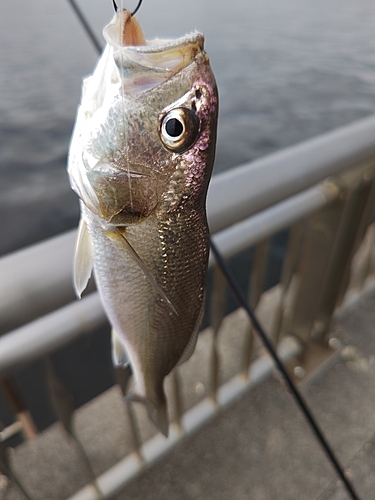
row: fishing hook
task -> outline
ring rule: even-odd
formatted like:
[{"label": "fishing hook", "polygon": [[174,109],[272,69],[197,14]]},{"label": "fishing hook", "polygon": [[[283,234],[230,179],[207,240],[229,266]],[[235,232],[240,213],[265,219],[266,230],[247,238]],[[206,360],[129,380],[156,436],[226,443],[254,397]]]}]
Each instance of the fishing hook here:
[{"label": "fishing hook", "polygon": [[[136,14],[139,9],[141,5],[143,0],[139,0],[139,2],[137,6],[133,12],[131,13],[131,17],[132,17]],[[118,8],[118,7],[115,0],[112,0],[113,2],[114,9],[117,14]]]}]

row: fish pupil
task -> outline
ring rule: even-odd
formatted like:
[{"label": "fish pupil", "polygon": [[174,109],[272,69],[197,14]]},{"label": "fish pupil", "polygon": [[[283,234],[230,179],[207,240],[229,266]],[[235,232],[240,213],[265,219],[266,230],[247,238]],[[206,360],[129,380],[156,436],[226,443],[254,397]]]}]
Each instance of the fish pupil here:
[{"label": "fish pupil", "polygon": [[166,131],[170,137],[178,137],[182,134],[183,130],[183,126],[181,122],[177,119],[176,118],[172,118],[167,121],[167,122],[165,126]]}]

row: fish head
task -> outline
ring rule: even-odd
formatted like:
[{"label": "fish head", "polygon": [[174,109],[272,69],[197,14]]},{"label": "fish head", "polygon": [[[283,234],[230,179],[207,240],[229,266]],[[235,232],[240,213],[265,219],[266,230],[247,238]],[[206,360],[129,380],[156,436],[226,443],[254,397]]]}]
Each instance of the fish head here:
[{"label": "fish head", "polygon": [[[126,11],[119,11],[111,23],[103,30],[107,45],[94,73],[84,81],[82,99],[71,144],[68,167],[72,186],[86,206],[106,224],[121,226],[138,223],[155,211],[170,213],[187,204],[204,204],[214,158],[218,102],[216,85],[204,47],[204,37],[199,33],[194,33],[175,40],[156,40],[146,42],[141,31],[132,26],[132,19]],[[134,43],[139,42],[143,45],[125,45],[126,36]]]}]

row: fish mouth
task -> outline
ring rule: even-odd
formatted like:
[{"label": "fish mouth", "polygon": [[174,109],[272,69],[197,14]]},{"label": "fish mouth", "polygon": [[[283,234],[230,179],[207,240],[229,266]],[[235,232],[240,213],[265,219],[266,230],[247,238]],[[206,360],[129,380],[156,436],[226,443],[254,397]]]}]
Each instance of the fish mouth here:
[{"label": "fish mouth", "polygon": [[105,27],[103,31],[104,38],[113,51],[113,59],[119,71],[123,86],[126,92],[131,95],[150,90],[173,76],[193,62],[197,55],[204,51],[204,36],[198,31],[173,40],[163,39],[146,40],[140,26],[134,17],[130,17],[130,13],[125,10],[117,12],[110,24]]}]

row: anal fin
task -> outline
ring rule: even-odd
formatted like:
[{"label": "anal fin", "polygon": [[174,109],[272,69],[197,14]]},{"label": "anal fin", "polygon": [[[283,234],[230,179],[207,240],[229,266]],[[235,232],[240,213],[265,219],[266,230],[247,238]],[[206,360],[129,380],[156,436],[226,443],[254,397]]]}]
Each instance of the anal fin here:
[{"label": "anal fin", "polygon": [[112,348],[112,362],[114,367],[124,369],[128,366],[130,362],[126,350],[125,346],[120,336],[116,330],[112,328],[111,336]]}]

